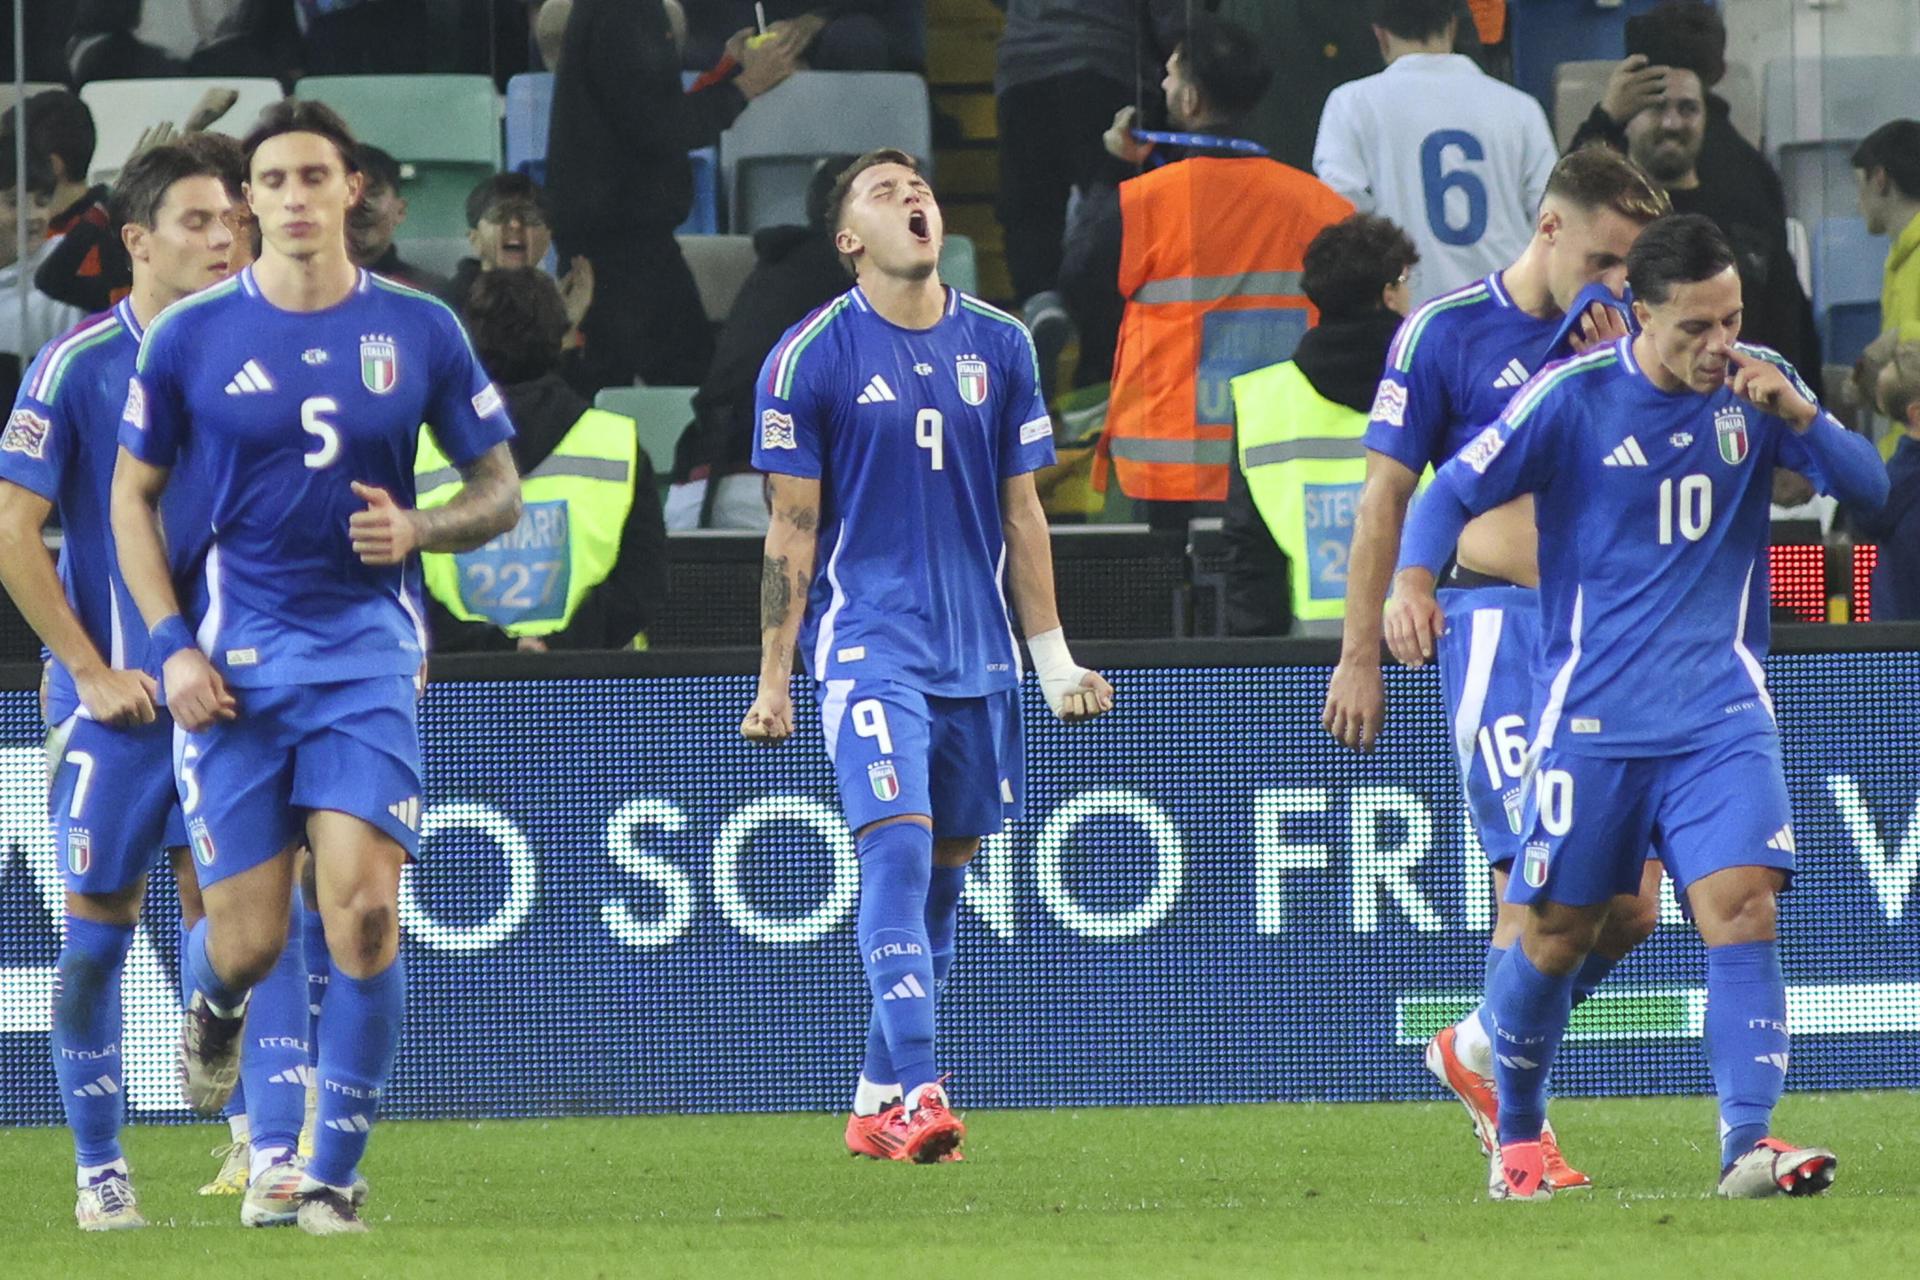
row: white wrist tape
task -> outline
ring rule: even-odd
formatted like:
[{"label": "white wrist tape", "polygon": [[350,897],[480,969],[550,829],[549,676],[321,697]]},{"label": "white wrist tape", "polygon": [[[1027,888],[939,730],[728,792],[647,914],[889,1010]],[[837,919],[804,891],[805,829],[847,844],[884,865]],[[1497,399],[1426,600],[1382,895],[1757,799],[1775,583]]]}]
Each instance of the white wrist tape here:
[{"label": "white wrist tape", "polygon": [[1062,628],[1055,629],[1028,638],[1028,645],[1043,694],[1049,707],[1056,715],[1060,714],[1066,697],[1079,690],[1087,670],[1075,663],[1068,649]]}]

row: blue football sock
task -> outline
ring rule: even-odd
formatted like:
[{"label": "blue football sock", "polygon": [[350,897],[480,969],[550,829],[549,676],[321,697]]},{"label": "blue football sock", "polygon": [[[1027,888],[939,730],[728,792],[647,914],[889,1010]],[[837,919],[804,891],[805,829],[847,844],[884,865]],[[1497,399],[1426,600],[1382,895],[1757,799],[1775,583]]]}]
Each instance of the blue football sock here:
[{"label": "blue football sock", "polygon": [[178,955],[178,985],[182,1009],[189,1007],[194,986],[190,956],[191,942],[191,930],[182,918],[177,927]]},{"label": "blue football sock", "polygon": [[313,1157],[308,1166],[310,1176],[333,1187],[349,1186],[366,1147],[379,1102],[391,1075],[404,1017],[405,983],[404,960],[397,958],[387,970],[364,980],[335,972],[322,1017],[318,1075],[319,1093]]},{"label": "blue football sock", "polygon": [[296,908],[305,948],[306,976],[306,1000],[309,1017],[308,1030],[308,1059],[310,1066],[317,1067],[319,1050],[319,1024],[332,970],[330,952],[326,942],[321,912],[303,903]]},{"label": "blue football sock", "polygon": [[[924,917],[928,933],[935,987],[935,1015],[953,962],[959,903],[968,870],[966,864],[955,867],[933,866]],[[882,1084],[893,1083],[895,1079],[892,1059],[888,1051],[881,1013],[882,1002],[876,1001],[870,1019],[862,1077],[870,1083]]]},{"label": "blue football sock", "polygon": [[1482,1028],[1491,1041],[1493,1034],[1493,1025],[1487,1001],[1493,986],[1495,977],[1510,948],[1499,947],[1489,942],[1483,970],[1482,1002],[1477,1011]]},{"label": "blue football sock", "polygon": [[1719,1099],[1724,1166],[1770,1133],[1771,1114],[1783,1091],[1789,1051],[1785,984],[1776,942],[1752,942],[1707,948],[1707,1004],[1704,1023],[1704,1043]]},{"label": "blue football sock", "polygon": [[1575,1009],[1588,999],[1618,964],[1618,959],[1604,956],[1597,952],[1590,952],[1574,976],[1571,1004]]},{"label": "blue football sock", "polygon": [[915,823],[893,823],[870,832],[858,840],[861,875],[857,936],[876,1012],[883,1029],[894,1078],[905,1094],[935,1079],[934,1026],[934,972],[925,916],[931,875],[932,833]]},{"label": "blue football sock", "polygon": [[302,940],[298,932],[292,930],[273,969],[252,988],[241,1061],[241,1080],[245,1090],[243,1105],[248,1118],[252,1145],[256,1151],[295,1147],[304,1116],[306,1085],[311,1073],[307,1059],[307,979]]},{"label": "blue football sock", "polygon": [[247,994],[246,989],[230,987],[218,974],[208,957],[206,946],[210,920],[203,918],[192,928],[187,941],[187,962],[190,968],[192,988],[205,995],[210,1002],[222,1009],[233,1011],[243,1007]]},{"label": "blue football sock", "polygon": [[1549,1075],[1570,1015],[1573,974],[1555,978],[1541,973],[1526,955],[1523,946],[1515,945],[1499,969],[1487,1001],[1493,1024],[1494,1070],[1499,1099],[1499,1136],[1502,1143],[1538,1141],[1545,1119]]},{"label": "blue football sock", "polygon": [[104,1165],[122,1158],[119,1135],[123,1111],[123,1094],[121,974],[134,929],[66,916],[65,940],[57,962],[51,1043],[56,1077],[75,1144],[77,1163],[83,1168]]}]

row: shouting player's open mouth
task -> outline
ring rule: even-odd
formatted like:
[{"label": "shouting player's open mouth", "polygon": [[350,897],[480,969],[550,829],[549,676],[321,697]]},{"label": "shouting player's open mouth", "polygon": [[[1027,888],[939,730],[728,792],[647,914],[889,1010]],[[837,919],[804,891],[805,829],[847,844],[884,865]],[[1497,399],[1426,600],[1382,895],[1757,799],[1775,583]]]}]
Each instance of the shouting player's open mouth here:
[{"label": "shouting player's open mouth", "polygon": [[931,244],[930,221],[924,210],[916,209],[909,212],[907,225],[910,233],[922,244]]}]

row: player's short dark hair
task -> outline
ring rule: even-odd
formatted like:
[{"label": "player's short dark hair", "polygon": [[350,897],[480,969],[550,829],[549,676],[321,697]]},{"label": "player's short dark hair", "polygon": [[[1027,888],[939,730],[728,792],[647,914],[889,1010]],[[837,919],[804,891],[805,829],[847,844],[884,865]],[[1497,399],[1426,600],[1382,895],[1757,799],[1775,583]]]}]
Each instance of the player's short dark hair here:
[{"label": "player's short dark hair", "polygon": [[[15,201],[20,171],[16,162],[16,142],[12,133],[0,133],[0,194],[10,205]],[[26,186],[30,195],[44,198],[51,195],[56,185],[55,176],[44,155],[29,148],[26,160]]]},{"label": "player's short dark hair", "polygon": [[1632,221],[1647,224],[1671,212],[1671,203],[1665,191],[1654,184],[1634,162],[1605,146],[1595,144],[1576,150],[1561,158],[1550,173],[1544,196],[1558,199],[1590,213],[1606,208]]},{"label": "player's short dark hair", "polygon": [[[840,170],[829,188],[823,209],[825,228],[831,236],[836,234],[844,222],[845,208],[854,183],[862,173],[872,168],[890,164],[902,165],[917,174],[921,172],[919,162],[907,152],[893,148],[881,148],[860,155]],[[855,272],[856,265],[853,259],[842,254],[842,264],[851,275]]]},{"label": "player's short dark hair", "polygon": [[[97,135],[91,111],[79,96],[62,87],[37,93],[26,99],[25,110],[28,149],[46,160],[56,155],[62,160],[68,181],[85,181],[95,152]],[[0,118],[0,131],[12,138],[18,114],[17,107],[9,107]]]},{"label": "player's short dark hair", "polygon": [[1320,312],[1323,321],[1356,318],[1382,307],[1382,292],[1420,259],[1417,249],[1408,236],[1391,220],[1374,215],[1354,214],[1319,231],[1310,242],[1303,259],[1302,290]]},{"label": "player's short dark hair", "polygon": [[1650,12],[1628,19],[1625,30],[1625,54],[1646,56],[1649,64],[1691,70],[1700,77],[1704,88],[1717,84],[1726,74],[1725,52],[1727,33],[1723,18],[1713,5],[1695,0],[1668,0]]},{"label": "player's short dark hair", "polygon": [[1197,87],[1208,104],[1233,121],[1250,113],[1264,97],[1274,78],[1274,69],[1257,36],[1245,27],[1202,12],[1196,14],[1176,52],[1185,76]]},{"label": "player's short dark hair", "polygon": [[1920,120],[1898,119],[1879,126],[1864,139],[1852,154],[1850,162],[1853,168],[1870,171],[1874,169],[1884,170],[1894,187],[1907,199],[1920,199]]},{"label": "player's short dark hair", "polygon": [[489,375],[497,382],[508,385],[532,381],[551,371],[558,363],[561,344],[571,326],[556,281],[536,267],[498,269],[481,273],[472,286],[465,303],[465,316],[477,354]]},{"label": "player's short dark hair", "polygon": [[399,192],[402,176],[400,162],[384,149],[362,142],[355,148],[354,157],[355,165],[365,178],[365,187],[368,193],[380,187]]},{"label": "player's short dark hair", "polygon": [[135,156],[119,173],[108,195],[108,212],[115,228],[130,224],[152,229],[169,192],[177,182],[196,177],[211,177],[225,185],[225,175],[217,164],[181,145],[170,144],[150,148]]},{"label": "player's short dark hair", "polygon": [[242,141],[244,158],[250,177],[252,162],[259,148],[273,138],[292,133],[311,133],[326,138],[335,145],[347,173],[357,172],[356,151],[359,144],[347,123],[334,109],[319,101],[288,98],[275,102],[262,110],[255,125]]},{"label": "player's short dark hair", "polygon": [[466,218],[470,228],[477,228],[489,210],[500,204],[517,201],[533,203],[544,221],[550,225],[553,218],[551,199],[543,187],[525,174],[509,171],[495,174],[481,181],[470,192],[465,205]]},{"label": "player's short dark hair", "polygon": [[247,180],[247,165],[242,145],[239,139],[224,133],[200,131],[179,135],[173,140],[173,144],[193,154],[214,167],[227,189],[230,199],[236,202],[243,201],[243,187]]},{"label": "player's short dark hair", "polygon": [[1456,0],[1372,0],[1372,22],[1398,38],[1409,40],[1424,40],[1445,34],[1458,13]]},{"label": "player's short dark hair", "polygon": [[1655,221],[1642,232],[1627,256],[1628,281],[1636,299],[1653,306],[1667,302],[1676,286],[1710,280],[1737,264],[1733,248],[1716,223],[1702,214],[1672,215]]},{"label": "player's short dark hair", "polygon": [[859,157],[849,154],[839,154],[824,158],[817,164],[805,196],[807,226],[814,228],[826,228],[830,233],[834,228],[828,226],[830,215],[837,212],[837,205],[833,204],[835,188],[843,171],[856,162]]}]

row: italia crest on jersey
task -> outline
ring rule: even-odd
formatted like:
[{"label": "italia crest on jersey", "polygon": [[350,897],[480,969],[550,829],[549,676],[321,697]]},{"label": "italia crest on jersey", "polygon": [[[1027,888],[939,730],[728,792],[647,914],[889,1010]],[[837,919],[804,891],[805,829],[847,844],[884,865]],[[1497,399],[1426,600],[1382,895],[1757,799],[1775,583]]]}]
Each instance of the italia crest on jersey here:
[{"label": "italia crest on jersey", "polygon": [[216,859],[216,846],[203,818],[195,817],[188,822],[189,841],[195,859],[202,866],[211,867]]},{"label": "italia crest on jersey", "polygon": [[70,828],[67,834],[67,859],[69,872],[76,876],[85,875],[91,866],[91,845],[90,832],[81,828]]},{"label": "italia crest on jersey", "polygon": [[1529,843],[1525,848],[1523,863],[1523,875],[1525,883],[1529,886],[1536,889],[1544,887],[1547,881],[1550,849],[1547,843],[1539,841]]},{"label": "italia crest on jersey", "polygon": [[867,768],[871,788],[877,799],[883,802],[892,802],[900,796],[901,788],[893,762],[889,758],[871,762]]},{"label": "italia crest on jersey", "polygon": [[1729,406],[1715,415],[1715,429],[1720,456],[1729,465],[1738,465],[1746,459],[1749,451],[1749,433],[1744,412],[1738,406]]},{"label": "italia crest on jersey", "polygon": [[958,357],[956,371],[959,390],[964,401],[972,407],[984,404],[988,394],[988,364],[977,356],[969,355]]},{"label": "italia crest on jersey", "polygon": [[397,382],[397,350],[392,338],[385,335],[362,336],[360,348],[360,361],[363,383],[368,390],[377,394],[385,394],[392,391]]}]

